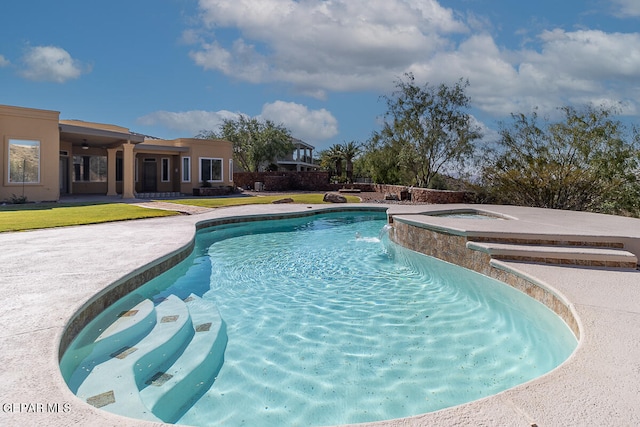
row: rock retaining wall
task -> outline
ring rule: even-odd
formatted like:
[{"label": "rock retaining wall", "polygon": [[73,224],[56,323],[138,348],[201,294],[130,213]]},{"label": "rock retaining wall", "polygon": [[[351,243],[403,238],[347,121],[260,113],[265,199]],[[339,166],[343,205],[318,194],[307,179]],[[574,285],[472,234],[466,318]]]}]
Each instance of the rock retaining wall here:
[{"label": "rock retaining wall", "polygon": [[461,191],[436,190],[395,185],[365,183],[339,184],[330,183],[328,172],[317,171],[319,172],[242,172],[234,173],[234,182],[237,187],[245,189],[255,189],[257,182],[262,184],[262,191],[337,191],[344,188],[351,189],[358,189],[364,192],[376,192],[390,196],[396,200],[404,200],[419,203],[437,204],[456,203],[470,203],[473,199],[473,193]]},{"label": "rock retaining wall", "polygon": [[264,191],[288,191],[292,190],[303,191],[328,191],[332,189],[329,186],[329,176],[328,172],[239,172],[234,174],[234,184],[238,187],[244,189],[254,189],[257,182],[262,183]]},{"label": "rock retaining wall", "polygon": [[473,193],[462,191],[437,190],[422,188],[410,187],[394,185],[374,184],[366,184],[372,187],[373,190],[386,195],[395,195],[397,200],[409,200],[416,203],[441,204],[454,203],[469,203],[472,199]]}]

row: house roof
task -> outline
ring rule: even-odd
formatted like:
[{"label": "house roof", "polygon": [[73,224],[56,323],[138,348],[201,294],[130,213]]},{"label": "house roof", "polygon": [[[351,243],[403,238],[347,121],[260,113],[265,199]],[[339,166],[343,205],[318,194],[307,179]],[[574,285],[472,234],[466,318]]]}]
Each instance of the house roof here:
[{"label": "house roof", "polygon": [[299,139],[295,138],[293,138],[292,143],[297,147],[311,149],[311,150],[315,149],[315,147]]},{"label": "house roof", "polygon": [[130,143],[137,144],[144,141],[144,135],[131,132],[127,129],[119,126],[79,121],[73,120],[61,120],[59,123],[60,139],[76,144],[86,144],[90,146],[97,147],[111,148],[119,145],[123,142],[129,141]]}]

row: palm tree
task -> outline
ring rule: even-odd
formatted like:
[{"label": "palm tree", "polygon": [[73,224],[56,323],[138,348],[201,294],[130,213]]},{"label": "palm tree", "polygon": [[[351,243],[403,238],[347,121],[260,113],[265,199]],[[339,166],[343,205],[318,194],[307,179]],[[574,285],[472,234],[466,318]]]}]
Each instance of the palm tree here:
[{"label": "palm tree", "polygon": [[342,157],[346,163],[346,168],[347,182],[352,183],[353,181],[353,159],[360,153],[361,149],[361,144],[354,141],[350,141],[341,145],[341,150]]},{"label": "palm tree", "polygon": [[329,165],[333,166],[337,177],[340,179],[342,175],[342,162],[344,157],[342,151],[342,145],[338,144],[334,144],[322,153],[327,157],[325,157]]}]

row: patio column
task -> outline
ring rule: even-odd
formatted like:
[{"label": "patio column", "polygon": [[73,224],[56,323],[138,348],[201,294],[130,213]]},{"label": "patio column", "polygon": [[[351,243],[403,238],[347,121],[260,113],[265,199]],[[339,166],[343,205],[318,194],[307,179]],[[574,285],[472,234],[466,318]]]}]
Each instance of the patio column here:
[{"label": "patio column", "polygon": [[117,148],[108,148],[107,151],[107,192],[106,196],[117,196],[116,185],[116,156]]},{"label": "patio column", "polygon": [[127,199],[131,198],[135,198],[134,188],[135,182],[134,176],[135,166],[134,162],[135,158],[133,150],[135,146],[128,141],[123,146],[123,189],[122,198]]}]

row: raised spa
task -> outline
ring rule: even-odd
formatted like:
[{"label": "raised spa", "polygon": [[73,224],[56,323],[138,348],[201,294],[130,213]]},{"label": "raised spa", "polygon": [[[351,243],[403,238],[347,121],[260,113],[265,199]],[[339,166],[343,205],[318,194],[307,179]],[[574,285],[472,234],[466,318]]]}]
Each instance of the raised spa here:
[{"label": "raised spa", "polygon": [[321,426],[400,418],[441,409],[488,396],[543,375],[562,363],[578,345],[576,339],[562,320],[543,305],[511,287],[471,271],[398,247],[386,238],[384,213],[326,213],[303,218],[260,221],[208,228],[198,232],[195,249],[187,259],[108,308],[81,332],[63,356],[61,368],[70,389],[85,401],[102,409],[132,417],[191,425]]}]

